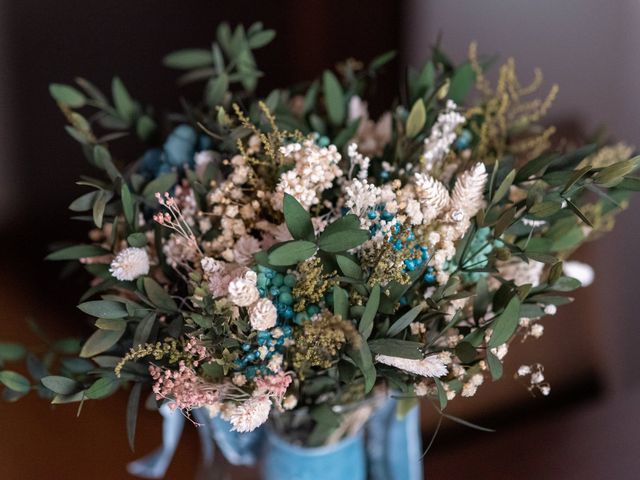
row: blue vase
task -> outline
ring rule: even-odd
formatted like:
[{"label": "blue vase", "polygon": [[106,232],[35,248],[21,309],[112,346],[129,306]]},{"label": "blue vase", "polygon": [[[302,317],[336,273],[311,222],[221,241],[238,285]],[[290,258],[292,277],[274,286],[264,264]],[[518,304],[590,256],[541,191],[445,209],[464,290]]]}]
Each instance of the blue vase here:
[{"label": "blue vase", "polygon": [[320,480],[324,479],[337,480],[366,480],[366,460],[364,444],[364,436],[362,431],[355,435],[344,439],[337,443],[327,446],[307,448],[294,445],[282,439],[270,429],[266,436],[266,441],[262,464],[262,480]]}]

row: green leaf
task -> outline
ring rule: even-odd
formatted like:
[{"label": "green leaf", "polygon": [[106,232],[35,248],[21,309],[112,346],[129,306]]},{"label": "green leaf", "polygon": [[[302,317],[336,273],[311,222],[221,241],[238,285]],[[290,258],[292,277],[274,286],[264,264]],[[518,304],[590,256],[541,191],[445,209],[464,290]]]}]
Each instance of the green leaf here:
[{"label": "green leaf", "polygon": [[229,76],[224,71],[214,78],[211,78],[207,84],[205,94],[206,102],[209,107],[214,107],[221,104],[224,100],[225,94],[228,90],[229,86]]},{"label": "green leaf", "polygon": [[[563,263],[564,262],[560,261],[553,265],[549,271],[548,278],[548,280],[547,280],[549,284],[553,284],[562,276],[563,270]],[[525,316],[527,315],[522,315]]]},{"label": "green leaf", "polygon": [[309,213],[292,195],[285,193],[283,203],[283,209],[286,225],[293,238],[297,240],[301,240],[314,241],[315,238],[313,225],[311,221],[311,217]]},{"label": "green leaf", "polygon": [[145,234],[146,233],[139,232],[131,234],[127,238],[127,243],[132,247],[140,248],[144,248],[147,244],[147,238]]},{"label": "green leaf", "polygon": [[276,34],[275,30],[262,30],[250,36],[248,40],[248,44],[251,49],[258,49],[265,46],[269,43],[275,38]]},{"label": "green leaf", "polygon": [[294,265],[311,257],[315,254],[317,247],[315,243],[304,240],[294,240],[278,244],[269,251],[268,259],[271,264],[275,266],[283,266]]},{"label": "green leaf", "polygon": [[83,358],[89,358],[104,352],[108,350],[115,345],[122,336],[125,330],[124,329],[120,331],[110,330],[97,330],[89,337],[83,346],[79,356]]},{"label": "green leaf", "polygon": [[143,195],[148,199],[153,199],[156,193],[163,194],[168,191],[176,184],[177,180],[177,172],[169,172],[158,177],[153,180],[147,184],[143,190]]},{"label": "green leaf", "polygon": [[385,339],[380,339],[370,340],[368,343],[371,351],[378,354],[410,359],[423,359],[424,356],[421,349],[424,345],[422,343],[397,339],[383,338]]},{"label": "green leaf", "polygon": [[141,383],[136,383],[131,390],[127,404],[126,425],[128,441],[131,450],[134,450],[134,444],[137,421],[142,385]]},{"label": "green leaf", "polygon": [[339,82],[333,73],[327,70],[323,75],[323,90],[327,112],[330,122],[334,125],[339,125],[343,122],[346,113],[344,92]]},{"label": "green leaf", "polygon": [[0,383],[4,384],[8,388],[16,392],[26,393],[30,390],[30,383],[28,379],[22,375],[13,371],[5,370],[0,372]]},{"label": "green leaf", "polygon": [[52,400],[51,403],[55,405],[60,404],[65,404],[79,402],[83,402],[85,398],[84,390],[68,395],[56,394]]},{"label": "green leaf", "polygon": [[356,279],[362,279],[362,270],[359,264],[355,261],[346,255],[338,254],[336,256],[336,260],[340,269],[345,276]]},{"label": "green leaf", "polygon": [[400,333],[411,324],[424,309],[424,305],[417,305],[408,311],[395,321],[387,331],[387,336],[392,337]]},{"label": "green leaf", "polygon": [[137,119],[136,126],[136,133],[141,140],[145,141],[149,140],[152,135],[155,131],[157,127],[155,122],[152,118],[147,115],[143,115]]},{"label": "green leaf", "polygon": [[75,88],[68,85],[54,83],[49,85],[49,91],[52,97],[58,102],[66,105],[72,108],[80,108],[86,104],[86,98],[83,93]]},{"label": "green leaf", "polygon": [[4,342],[0,342],[0,365],[2,361],[17,361],[21,359],[26,355],[26,351],[25,347],[21,345],[16,343]]},{"label": "green leaf", "polygon": [[116,110],[121,118],[129,123],[133,121],[136,114],[137,108],[120,78],[114,77],[112,81],[112,94]]},{"label": "green leaf", "polygon": [[397,51],[391,50],[380,55],[374,58],[369,64],[368,68],[370,72],[374,72],[392,60],[396,57]]},{"label": "green leaf", "polygon": [[41,383],[48,389],[55,393],[62,395],[70,395],[76,393],[82,389],[82,385],[76,381],[67,377],[59,376],[46,376],[41,379]]},{"label": "green leaf", "polygon": [[491,374],[492,380],[495,381],[501,378],[503,374],[503,366],[501,362],[494,354],[487,350],[486,355],[486,359],[489,370]]},{"label": "green leaf", "polygon": [[458,68],[457,68],[451,79],[448,93],[448,97],[457,104],[462,104],[473,85],[475,81],[475,74],[470,64],[465,64]]},{"label": "green leaf", "polygon": [[86,390],[85,394],[88,399],[99,399],[104,398],[110,395],[115,392],[119,385],[118,379],[114,376],[109,376],[100,378],[95,382]]},{"label": "green leaf", "polygon": [[357,216],[350,214],[342,217],[327,226],[319,237],[319,246],[322,250],[333,253],[345,251],[360,245],[369,238],[369,231],[360,229],[360,224]]},{"label": "green leaf", "polygon": [[103,218],[106,206],[108,199],[107,192],[103,190],[100,190],[97,195],[93,207],[93,220],[97,228],[102,228]]},{"label": "green leaf", "polygon": [[128,314],[124,304],[115,301],[107,300],[97,300],[82,303],[76,307],[83,311],[83,312],[95,317],[109,319],[118,319],[126,317]]},{"label": "green leaf", "polygon": [[524,164],[519,170],[516,176],[515,181],[517,183],[528,180],[530,176],[543,171],[550,165],[560,157],[554,154],[549,154],[538,157]]},{"label": "green leaf", "polygon": [[472,344],[468,342],[463,341],[458,344],[455,348],[455,353],[462,363],[472,363],[475,359],[477,354],[476,350]]},{"label": "green leaf", "polygon": [[165,56],[163,60],[163,65],[169,68],[184,70],[194,69],[209,66],[213,64],[213,60],[211,51],[206,49],[201,49],[191,48],[175,51]]},{"label": "green leaf", "polygon": [[577,279],[572,277],[562,276],[555,281],[551,284],[551,290],[562,292],[567,292],[575,290],[581,287],[582,283]]},{"label": "green leaf", "polygon": [[516,173],[515,169],[512,169],[503,180],[498,188],[495,192],[491,201],[492,204],[497,204],[506,195],[510,188],[513,183]]},{"label": "green leaf", "polygon": [[512,336],[518,326],[520,305],[520,299],[516,296],[511,299],[502,313],[495,318],[491,324],[492,332],[490,339],[487,345],[489,348],[493,348],[503,344]]},{"label": "green leaf", "polygon": [[348,316],[349,308],[348,295],[346,291],[337,285],[333,286],[333,307],[334,315],[339,316],[344,320],[346,320],[350,317]]},{"label": "green leaf", "polygon": [[440,409],[443,410],[446,408],[448,401],[447,394],[442,383],[442,381],[437,378],[433,378],[437,389],[438,398],[440,406]]},{"label": "green leaf", "polygon": [[570,178],[565,185],[561,193],[561,195],[565,194],[571,187],[587,173],[593,169],[590,165],[576,171]]},{"label": "green leaf", "polygon": [[414,137],[420,133],[424,127],[426,120],[426,110],[424,102],[421,97],[414,104],[407,119],[406,126],[406,135],[410,138]]},{"label": "green leaf", "polygon": [[559,211],[562,207],[562,203],[555,201],[544,201],[546,202],[537,203],[532,206],[529,212],[539,218],[545,218],[550,216],[554,214]]},{"label": "green leaf", "polygon": [[572,212],[577,216],[587,225],[593,228],[593,224],[579,208],[578,206],[574,204],[571,200],[567,199],[565,200],[567,204],[567,205]]},{"label": "green leaf", "polygon": [[372,289],[359,324],[359,330],[364,340],[367,340],[372,333],[375,317],[377,313],[380,302],[380,285],[376,284]]},{"label": "green leaf", "polygon": [[349,355],[361,371],[364,377],[365,389],[365,394],[370,392],[375,384],[376,376],[376,372],[371,352],[366,341],[362,340],[359,344],[359,348],[350,350]]},{"label": "green leaf", "polygon": [[616,187],[619,189],[633,191],[640,191],[640,178],[634,177],[625,177]]},{"label": "green leaf", "polygon": [[150,312],[140,321],[134,333],[133,342],[133,347],[146,343],[148,340],[154,325],[155,325],[156,316],[156,312]]},{"label": "green leaf", "polygon": [[179,310],[175,301],[156,281],[149,277],[144,277],[143,283],[145,291],[150,300],[155,306],[164,311],[171,312],[178,312]]},{"label": "green leaf", "polygon": [[640,164],[640,156],[638,156],[628,160],[616,163],[610,166],[604,168],[595,174],[593,178],[597,183],[607,187],[611,187],[620,183],[625,176],[633,172]]},{"label": "green leaf", "polygon": [[114,164],[110,153],[108,149],[101,145],[95,145],[92,152],[93,158],[97,166],[105,171],[111,180],[114,180],[122,175],[120,173],[117,169]]},{"label": "green leaf", "polygon": [[107,319],[101,318],[96,321],[95,324],[96,327],[102,330],[109,330],[118,331],[123,330],[126,326],[126,322],[122,319]]},{"label": "green leaf", "polygon": [[75,212],[82,212],[87,211],[92,209],[95,198],[100,191],[92,191],[81,196],[77,198],[69,205],[69,209]]},{"label": "green leaf", "polygon": [[102,248],[92,245],[74,245],[76,246],[67,247],[56,251],[48,255],[45,259],[48,260],[58,261],[63,260],[74,260],[82,258],[87,258],[101,256],[109,254],[110,252]]}]

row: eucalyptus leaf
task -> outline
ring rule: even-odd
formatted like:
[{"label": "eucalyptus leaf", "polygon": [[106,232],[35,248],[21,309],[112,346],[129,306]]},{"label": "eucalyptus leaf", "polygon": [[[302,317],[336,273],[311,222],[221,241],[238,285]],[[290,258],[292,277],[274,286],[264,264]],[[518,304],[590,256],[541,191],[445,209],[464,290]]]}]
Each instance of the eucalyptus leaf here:
[{"label": "eucalyptus leaf", "polygon": [[315,238],[313,225],[311,221],[311,217],[308,211],[291,195],[285,192],[283,202],[283,210],[286,224],[289,231],[294,239],[299,240],[314,241]]},{"label": "eucalyptus leaf", "polygon": [[340,269],[345,276],[356,279],[362,279],[362,269],[356,261],[351,258],[347,256],[342,254],[336,255],[336,260]]},{"label": "eucalyptus leaf", "polygon": [[388,338],[371,340],[368,342],[370,350],[377,354],[385,355],[402,358],[421,360],[424,356],[422,350],[423,344],[419,342]]},{"label": "eucalyptus leaf", "polygon": [[333,306],[334,314],[341,317],[342,319],[347,320],[348,318],[349,308],[348,295],[346,291],[337,285],[333,287]]},{"label": "eucalyptus leaf", "polygon": [[120,331],[112,330],[97,330],[89,337],[83,346],[79,357],[88,358],[95,356],[108,350],[115,345],[122,336],[125,330],[124,329]]},{"label": "eucalyptus leaf", "polygon": [[334,125],[340,125],[344,120],[346,112],[346,104],[343,89],[339,82],[333,73],[327,70],[323,75],[323,90],[327,112],[330,122]]},{"label": "eucalyptus leaf", "polygon": [[210,50],[204,49],[191,48],[173,52],[165,56],[162,63],[167,67],[175,69],[188,70],[208,66],[213,64],[213,58]]},{"label": "eucalyptus leaf", "polygon": [[107,397],[113,393],[118,389],[119,383],[114,374],[110,376],[100,378],[89,387],[85,392],[86,397],[89,399],[99,399]]},{"label": "eucalyptus leaf", "polygon": [[395,321],[387,331],[387,336],[392,337],[398,334],[407,328],[417,317],[424,309],[424,305],[417,305],[408,311]]},{"label": "eucalyptus leaf", "polygon": [[156,281],[149,277],[144,277],[143,283],[145,291],[149,299],[155,306],[164,311],[172,313],[180,311],[175,301]]},{"label": "eucalyptus leaf", "polygon": [[66,377],[60,376],[46,376],[41,379],[41,382],[46,388],[55,393],[63,395],[70,395],[76,393],[82,389],[82,385],[76,381],[72,379]]},{"label": "eucalyptus leaf", "polygon": [[359,323],[359,331],[365,341],[368,339],[373,331],[374,321],[380,302],[380,296],[381,292],[380,285],[376,284],[372,289],[366,304],[365,309]]},{"label": "eucalyptus leaf", "polygon": [[86,98],[84,94],[75,88],[69,85],[53,83],[49,85],[49,91],[52,97],[58,102],[66,105],[72,108],[80,108],[86,104]]},{"label": "eucalyptus leaf", "polygon": [[137,383],[132,387],[127,404],[126,425],[128,442],[131,450],[134,450],[135,436],[140,400],[142,385],[141,383]]},{"label": "eucalyptus leaf", "polygon": [[421,98],[416,101],[412,107],[406,123],[406,135],[410,138],[414,137],[420,133],[424,127],[426,122],[426,110],[424,102]]},{"label": "eucalyptus leaf", "polygon": [[114,77],[112,81],[112,94],[115,106],[119,116],[124,120],[128,122],[132,122],[136,114],[137,107],[120,78]]},{"label": "eucalyptus leaf", "polygon": [[82,303],[77,307],[83,312],[95,317],[107,319],[120,319],[128,316],[128,312],[123,304],[119,302],[108,300],[96,300]]},{"label": "eucalyptus leaf", "polygon": [[503,312],[496,317],[491,324],[492,332],[491,336],[487,345],[490,348],[494,348],[503,344],[512,336],[516,329],[519,321],[520,299],[515,295],[509,302]]},{"label": "eucalyptus leaf", "polygon": [[271,264],[275,266],[281,266],[294,265],[311,257],[316,253],[317,247],[314,242],[303,240],[295,240],[278,244],[270,249],[268,256],[268,259]]},{"label": "eucalyptus leaf", "polygon": [[491,352],[487,350],[486,355],[486,359],[489,370],[493,381],[495,381],[501,378],[503,374],[503,366],[500,360]]},{"label": "eucalyptus leaf", "polygon": [[30,383],[28,379],[22,375],[16,372],[8,370],[0,371],[0,382],[8,388],[16,392],[28,392],[30,389]]},{"label": "eucalyptus leaf", "polygon": [[156,193],[163,194],[168,191],[176,184],[177,180],[177,172],[169,172],[158,177],[153,180],[146,185],[142,192],[143,196],[149,199],[153,199]]}]

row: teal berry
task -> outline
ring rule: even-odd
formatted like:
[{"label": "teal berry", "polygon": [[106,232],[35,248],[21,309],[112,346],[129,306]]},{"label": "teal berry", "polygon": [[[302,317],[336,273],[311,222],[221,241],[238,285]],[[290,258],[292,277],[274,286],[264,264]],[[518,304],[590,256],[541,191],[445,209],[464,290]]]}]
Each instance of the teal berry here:
[{"label": "teal berry", "polygon": [[194,163],[194,157],[197,140],[197,134],[194,128],[185,124],[177,126],[171,133],[167,139],[163,147],[168,161],[172,166],[182,166]]},{"label": "teal berry", "polygon": [[272,286],[269,290],[270,295],[273,297],[278,297],[280,293],[280,289],[278,287],[274,286]]},{"label": "teal berry", "polygon": [[279,287],[281,295],[283,293],[290,293],[292,292],[290,287],[289,287],[285,285],[281,285],[283,286]]},{"label": "teal berry", "polygon": [[263,272],[259,272],[257,276],[257,286],[263,288],[269,287],[270,281]]},{"label": "teal berry", "polygon": [[317,305],[313,304],[308,306],[307,305],[306,312],[309,316],[310,317],[320,312],[320,308]]},{"label": "teal berry", "polygon": [[297,281],[297,279],[294,274],[289,274],[284,277],[284,284],[290,288],[293,288],[295,285]]},{"label": "teal berry", "polygon": [[275,275],[272,280],[272,284],[277,287],[279,287],[283,285],[284,281],[284,276],[281,274],[279,273]]},{"label": "teal berry", "polygon": [[306,321],[308,321],[310,317],[309,317],[308,313],[303,311],[304,312],[300,312],[295,315],[294,322],[299,325],[300,325]]},{"label": "teal berry", "polygon": [[278,298],[279,302],[288,306],[293,304],[293,298],[291,294],[286,292],[280,294]]}]

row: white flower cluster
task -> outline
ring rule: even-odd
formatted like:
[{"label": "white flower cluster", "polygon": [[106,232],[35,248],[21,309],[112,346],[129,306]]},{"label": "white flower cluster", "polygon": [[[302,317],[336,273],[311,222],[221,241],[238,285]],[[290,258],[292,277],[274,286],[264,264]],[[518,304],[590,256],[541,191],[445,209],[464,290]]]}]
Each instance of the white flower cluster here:
[{"label": "white flower cluster", "polygon": [[432,128],[430,135],[424,142],[424,149],[422,158],[424,163],[424,169],[428,172],[433,170],[434,166],[443,160],[449,151],[451,146],[456,138],[456,128],[465,122],[465,118],[456,111],[457,105],[452,100],[448,100],[445,110],[439,114],[437,119]]},{"label": "white flower cluster", "polygon": [[544,372],[544,368],[541,364],[537,363],[533,365],[523,365],[519,367],[515,375],[515,378],[522,378],[529,377],[529,383],[527,387],[532,394],[536,391],[540,392],[544,397],[550,394],[550,386],[548,382],[545,382]]},{"label": "white flower cluster", "polygon": [[304,208],[308,209],[313,205],[318,204],[320,195],[324,190],[331,188],[335,179],[342,175],[342,171],[338,166],[341,156],[334,144],[327,147],[320,147],[309,139],[301,143],[294,143],[281,147],[281,152],[285,158],[293,161],[293,168],[282,174],[276,189],[277,195],[272,196],[272,205],[279,211],[282,207],[283,194],[287,193],[295,197]]},{"label": "white flower cluster", "polygon": [[231,430],[243,433],[252,431],[267,421],[271,409],[272,403],[268,396],[264,395],[255,395],[245,401],[237,403],[230,409],[223,410],[223,418],[231,423],[232,427]]},{"label": "white flower cluster", "polygon": [[131,281],[148,274],[150,267],[148,254],[144,248],[129,247],[119,252],[115,259],[111,262],[109,270],[112,275],[119,281]]}]

